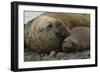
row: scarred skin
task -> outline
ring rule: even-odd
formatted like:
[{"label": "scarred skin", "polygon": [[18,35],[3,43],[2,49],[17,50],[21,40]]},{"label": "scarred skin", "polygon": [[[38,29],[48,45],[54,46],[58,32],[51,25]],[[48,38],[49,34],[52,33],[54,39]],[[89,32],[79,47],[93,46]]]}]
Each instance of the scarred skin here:
[{"label": "scarred skin", "polygon": [[85,50],[90,48],[90,29],[87,27],[76,27],[71,30],[71,35],[66,38],[65,39],[63,42],[62,46],[62,50],[65,52],[72,52]]}]

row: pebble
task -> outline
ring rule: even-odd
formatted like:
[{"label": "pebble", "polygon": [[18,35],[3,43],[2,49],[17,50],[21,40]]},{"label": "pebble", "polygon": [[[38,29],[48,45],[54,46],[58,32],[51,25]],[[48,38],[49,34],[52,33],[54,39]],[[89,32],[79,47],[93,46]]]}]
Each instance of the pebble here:
[{"label": "pebble", "polygon": [[58,52],[56,56],[59,60],[60,59],[64,57],[66,55],[62,52]]},{"label": "pebble", "polygon": [[31,61],[40,61],[41,58],[39,54],[38,54],[36,55],[35,55],[31,57]]},{"label": "pebble", "polygon": [[54,57],[56,54],[56,52],[55,51],[51,51],[49,55],[50,57]]},{"label": "pebble", "polygon": [[49,60],[50,59],[48,55],[47,57],[46,55],[41,59],[44,60]]},{"label": "pebble", "polygon": [[31,55],[27,55],[29,56],[25,56],[24,61],[27,62],[25,61],[30,61],[31,59]]}]

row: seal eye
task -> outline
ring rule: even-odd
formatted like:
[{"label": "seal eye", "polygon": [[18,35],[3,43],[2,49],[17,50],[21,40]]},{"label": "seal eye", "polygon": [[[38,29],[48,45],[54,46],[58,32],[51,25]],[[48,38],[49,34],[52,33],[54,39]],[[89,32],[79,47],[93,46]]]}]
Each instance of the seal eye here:
[{"label": "seal eye", "polygon": [[53,27],[51,23],[47,26],[47,31],[51,30],[52,26]]},{"label": "seal eye", "polygon": [[48,24],[48,28],[52,28],[52,27],[51,23],[49,26]]}]

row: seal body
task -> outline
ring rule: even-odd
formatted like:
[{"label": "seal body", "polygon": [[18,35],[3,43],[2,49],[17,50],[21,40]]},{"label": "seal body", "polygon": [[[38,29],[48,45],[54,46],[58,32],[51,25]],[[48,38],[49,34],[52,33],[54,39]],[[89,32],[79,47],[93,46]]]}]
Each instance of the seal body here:
[{"label": "seal body", "polygon": [[81,27],[76,27],[71,30],[71,35],[66,38],[65,39],[63,42],[62,46],[62,50],[65,52],[72,52],[85,50],[90,48],[90,29],[87,27],[83,27],[79,26]]},{"label": "seal body", "polygon": [[63,43],[64,38],[70,35],[69,30],[62,21],[49,17],[45,16],[40,16],[34,20],[32,20],[26,24],[28,25],[25,26],[25,30],[24,35],[26,45],[28,46],[35,51],[40,53],[42,52],[43,54],[43,52],[47,53],[53,51],[58,51],[61,47],[62,41]]},{"label": "seal body", "polygon": [[71,29],[77,26],[83,26],[90,27],[90,14],[74,13],[62,13],[50,12],[46,12],[44,13],[40,16],[44,15],[48,17],[49,17],[61,20],[62,21],[63,21],[66,26]]}]

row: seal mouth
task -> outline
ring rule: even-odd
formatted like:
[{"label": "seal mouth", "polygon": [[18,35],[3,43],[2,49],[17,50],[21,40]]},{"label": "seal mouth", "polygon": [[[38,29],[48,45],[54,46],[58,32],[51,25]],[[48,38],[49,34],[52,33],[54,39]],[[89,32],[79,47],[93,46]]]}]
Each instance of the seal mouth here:
[{"label": "seal mouth", "polygon": [[55,33],[56,37],[64,37],[59,33],[57,32]]}]

